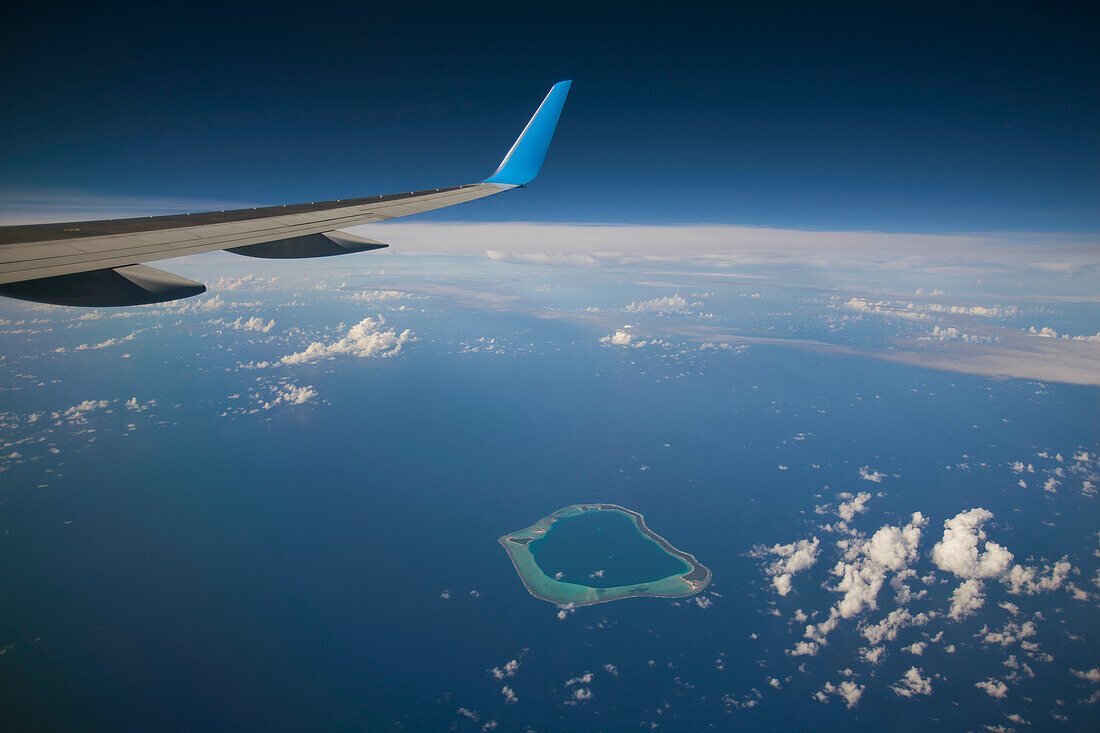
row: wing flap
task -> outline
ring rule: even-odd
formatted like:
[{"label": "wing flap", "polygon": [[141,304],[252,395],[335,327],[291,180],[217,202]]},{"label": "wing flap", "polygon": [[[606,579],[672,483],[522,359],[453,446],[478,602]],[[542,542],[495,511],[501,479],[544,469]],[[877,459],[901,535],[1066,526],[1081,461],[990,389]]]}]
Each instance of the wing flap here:
[{"label": "wing flap", "polygon": [[333,231],[270,242],[226,249],[226,251],[243,256],[268,259],[293,259],[322,257],[369,251],[387,247],[387,244],[343,232]]},{"label": "wing flap", "polygon": [[28,301],[58,305],[98,307],[112,307],[142,305],[169,301],[201,294],[207,289],[203,284],[143,264],[123,267],[94,270],[0,285],[0,295]]}]

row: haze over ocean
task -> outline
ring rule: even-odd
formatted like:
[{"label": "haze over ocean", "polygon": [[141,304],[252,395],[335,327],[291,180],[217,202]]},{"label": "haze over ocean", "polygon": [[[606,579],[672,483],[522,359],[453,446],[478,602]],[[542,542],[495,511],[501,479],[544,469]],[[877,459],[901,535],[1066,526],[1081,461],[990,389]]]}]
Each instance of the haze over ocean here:
[{"label": "haze over ocean", "polygon": [[[219,252],[155,264],[208,285],[203,296],[149,307],[78,309],[0,300],[0,722],[5,730],[870,730],[1094,730],[1100,723],[1100,239],[1096,10],[1092,5],[1000,3],[720,10],[654,5],[461,8],[343,5],[65,7],[46,3],[5,12],[0,216],[8,223],[301,202],[471,182],[488,176],[551,83],[576,80],[542,173],[528,188],[407,220],[358,228],[390,249],[322,260],[258,261]],[[497,539],[573,503],[612,502],[644,514],[649,527],[714,573],[699,594],[558,608],[529,594]]]}]

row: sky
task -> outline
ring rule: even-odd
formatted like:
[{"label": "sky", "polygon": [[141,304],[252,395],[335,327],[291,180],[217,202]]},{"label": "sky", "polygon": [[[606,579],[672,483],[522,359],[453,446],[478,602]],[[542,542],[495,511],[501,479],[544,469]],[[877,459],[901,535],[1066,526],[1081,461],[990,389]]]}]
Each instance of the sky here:
[{"label": "sky", "polygon": [[0,29],[1,89],[7,110],[0,120],[0,214],[6,222],[67,218],[67,212],[151,213],[340,198],[473,182],[490,174],[550,85],[567,77],[575,82],[545,167],[530,190],[424,216],[425,221],[528,221],[665,224],[699,223],[823,230],[1056,233],[1093,240],[1100,227],[1100,99],[1095,92],[1100,60],[1095,41],[1100,11],[1086,3],[978,2],[955,6],[856,3],[826,8],[805,4],[675,7],[651,2],[602,7],[511,3],[478,7],[356,3],[315,8],[301,4],[147,4],[109,8],[42,3],[7,11]]}]

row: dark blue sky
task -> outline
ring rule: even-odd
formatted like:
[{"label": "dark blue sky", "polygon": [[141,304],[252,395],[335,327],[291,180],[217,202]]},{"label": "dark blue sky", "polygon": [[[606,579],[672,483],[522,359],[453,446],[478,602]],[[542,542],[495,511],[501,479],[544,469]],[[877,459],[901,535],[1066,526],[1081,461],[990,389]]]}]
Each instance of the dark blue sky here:
[{"label": "dark blue sky", "polygon": [[551,83],[568,77],[576,80],[546,166],[530,190],[436,213],[434,219],[641,222],[705,222],[831,229],[1097,232],[1100,228],[1100,42],[1100,13],[1094,4],[982,2],[932,10],[927,4],[857,4],[828,9],[791,3],[717,11],[666,3],[625,5],[621,8],[522,2],[480,7],[360,3],[349,4],[179,5],[75,8],[39,3],[6,15],[0,27],[4,112],[0,118],[0,192],[74,191],[120,197],[196,198],[255,203],[287,203],[471,182],[489,175]]}]

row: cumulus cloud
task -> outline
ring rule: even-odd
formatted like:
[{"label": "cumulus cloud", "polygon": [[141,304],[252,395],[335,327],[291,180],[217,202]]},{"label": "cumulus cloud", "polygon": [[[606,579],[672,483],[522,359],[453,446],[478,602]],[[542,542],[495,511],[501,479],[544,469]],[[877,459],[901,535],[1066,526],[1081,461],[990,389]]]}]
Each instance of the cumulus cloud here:
[{"label": "cumulus cloud", "polygon": [[948,615],[956,621],[960,621],[978,610],[984,605],[983,584],[980,580],[972,578],[960,584],[953,592]]},{"label": "cumulus cloud", "polygon": [[591,700],[594,696],[593,692],[588,688],[578,688],[573,690],[572,699],[578,701],[584,701]]},{"label": "cumulus cloud", "polygon": [[110,402],[103,400],[85,400],[75,405],[71,406],[63,411],[51,413],[54,420],[67,420],[72,423],[78,424],[86,422],[88,414],[92,411],[109,408]]},{"label": "cumulus cloud", "polygon": [[765,572],[772,577],[773,586],[781,596],[786,596],[792,588],[792,576],[811,567],[816,563],[819,551],[820,541],[816,536],[809,540],[799,540],[793,543],[783,545],[777,544],[770,547],[758,547],[754,549],[753,555],[758,557],[772,555],[779,557],[765,568]]},{"label": "cumulus cloud", "polygon": [[[132,341],[141,331],[136,331],[121,337],[112,337],[102,342],[92,344],[90,343],[83,343],[74,347],[74,351],[96,350],[107,348],[121,344],[125,342]],[[64,352],[64,346],[55,351]]]},{"label": "cumulus cloud", "polygon": [[412,294],[406,292],[393,290],[372,290],[370,291],[361,291],[354,293],[353,298],[357,300],[362,300],[372,302],[413,299]]},{"label": "cumulus cloud", "polygon": [[862,696],[865,687],[848,680],[845,680],[836,685],[830,682],[826,682],[823,688],[813,695],[818,701],[827,703],[830,695],[837,696],[844,700],[847,708],[851,709],[858,704]]},{"label": "cumulus cloud", "polygon": [[909,698],[919,695],[930,695],[932,692],[931,677],[922,677],[922,670],[915,666],[910,668],[900,680],[896,684],[889,686],[897,695]]},{"label": "cumulus cloud", "polygon": [[266,277],[253,274],[249,274],[241,277],[222,276],[210,283],[210,289],[215,291],[220,290],[236,290],[240,289],[251,290],[257,290],[270,287],[278,284],[280,279],[277,277]]},{"label": "cumulus cloud", "polygon": [[885,641],[895,641],[901,628],[912,627],[923,627],[936,617],[935,612],[922,612],[914,615],[906,608],[902,607],[892,611],[877,623],[864,625],[861,630],[861,634],[873,645],[877,645]]},{"label": "cumulus cloud", "polygon": [[501,693],[504,697],[506,704],[513,704],[518,702],[518,698],[513,690],[510,686],[504,685],[501,690]]},{"label": "cumulus cloud", "polygon": [[1100,668],[1094,668],[1084,671],[1079,671],[1071,668],[1070,671],[1073,676],[1081,680],[1096,684],[1096,683],[1100,683]]},{"label": "cumulus cloud", "polygon": [[881,483],[886,474],[871,469],[867,466],[862,466],[859,470],[859,475],[861,479],[877,483]]},{"label": "cumulus cloud", "polygon": [[632,303],[625,307],[625,311],[633,313],[651,313],[659,315],[664,315],[669,313],[687,315],[692,313],[691,308],[703,306],[701,302],[689,302],[677,294],[672,296],[661,297]]},{"label": "cumulus cloud", "polygon": [[1009,592],[1013,594],[1021,594],[1034,595],[1038,593],[1056,590],[1062,586],[1072,571],[1072,565],[1064,558],[1053,566],[1045,566],[1041,571],[1034,567],[1015,565],[1004,578],[1005,582],[1010,586]]},{"label": "cumulus cloud", "polygon": [[[994,517],[992,513],[982,508],[973,508],[945,521],[944,538],[933,547],[932,560],[940,569],[951,572],[957,577],[971,579],[998,578],[1008,585],[1010,593],[1031,595],[1056,590],[1064,586],[1074,592],[1074,597],[1087,600],[1088,596],[1067,581],[1074,569],[1066,558],[1040,569],[1030,566],[1012,565],[1013,554],[1004,547],[987,539],[982,525]],[[968,604],[974,609],[981,608],[981,585],[964,583],[956,591],[952,601],[952,617],[958,619],[968,614]]]},{"label": "cumulus cloud", "polygon": [[1035,651],[1034,645],[1029,642],[1025,642],[1026,639],[1036,636],[1037,630],[1034,623],[1029,620],[1020,624],[1008,622],[999,631],[989,631],[986,627],[981,630],[983,643],[996,644],[1005,647],[1018,643],[1022,644],[1026,643],[1033,648],[1028,651]]},{"label": "cumulus cloud", "polygon": [[133,396],[123,404],[128,410],[136,412],[143,412],[153,407],[157,404],[155,399],[151,399],[143,403],[135,396]]},{"label": "cumulus cloud", "polygon": [[317,396],[317,391],[311,386],[300,387],[290,383],[283,383],[276,386],[274,397],[262,404],[262,409],[267,410],[272,409],[282,404],[291,405],[299,405],[304,404]]},{"label": "cumulus cloud", "polygon": [[637,348],[646,345],[645,340],[638,340],[636,336],[628,330],[629,325],[621,329],[616,330],[613,334],[599,338],[600,343],[606,345],[620,346]]},{"label": "cumulus cloud", "polygon": [[[1002,546],[987,539],[982,526],[995,515],[983,508],[974,508],[963,512],[944,522],[945,529],[942,540],[933,547],[932,558],[936,566],[961,578],[995,578],[1004,575],[1013,559],[1012,553]],[[984,550],[980,551],[978,545],[984,541]]]},{"label": "cumulus cloud", "polygon": [[488,672],[497,680],[501,680],[505,678],[514,676],[519,667],[519,661],[513,658],[502,667],[494,667]]},{"label": "cumulus cloud", "polygon": [[291,365],[306,363],[345,355],[361,358],[372,357],[391,357],[399,353],[404,345],[413,338],[413,332],[407,329],[398,334],[394,328],[385,328],[385,320],[380,316],[376,318],[367,317],[351,328],[344,337],[332,343],[313,342],[305,350],[280,358],[281,363]]},{"label": "cumulus cloud", "polygon": [[[815,655],[842,619],[852,618],[867,609],[876,609],[878,596],[889,573],[904,575],[908,564],[916,560],[922,529],[927,521],[920,512],[912,514],[910,522],[902,527],[887,525],[882,527],[869,539],[859,537],[841,540],[836,545],[844,554],[830,572],[841,580],[827,589],[844,595],[832,608],[825,620],[805,626],[804,639],[787,653],[793,656]],[[875,646],[885,639],[895,639],[899,628],[910,625],[925,625],[935,614],[920,614],[915,616],[903,607],[892,612],[877,624],[863,626],[863,635]]]},{"label": "cumulus cloud", "polygon": [[1003,681],[993,678],[976,683],[975,687],[981,689],[992,697],[999,699],[1004,699],[1007,695],[1008,687]]},{"label": "cumulus cloud", "polygon": [[211,322],[212,324],[221,325],[227,328],[237,330],[265,333],[269,333],[275,326],[275,321],[271,319],[266,322],[261,318],[256,315],[245,320],[243,317],[239,317],[233,321],[228,321],[224,319],[217,319]]},{"label": "cumulus cloud", "polygon": [[[838,506],[837,514],[845,522],[851,521],[855,515],[866,511],[866,503],[871,498],[871,494],[866,492],[859,492],[856,496]],[[861,469],[861,476],[864,470]]]},{"label": "cumulus cloud", "polygon": [[1033,326],[1028,329],[1029,334],[1047,338],[1060,338],[1064,340],[1068,340],[1090,342],[1100,342],[1100,333],[1093,335],[1078,335],[1060,334],[1056,330],[1049,327],[1042,327],[1037,329]]},{"label": "cumulus cloud", "polygon": [[858,614],[866,608],[877,609],[877,597],[884,583],[888,571],[900,572],[911,562],[916,559],[922,528],[928,521],[917,511],[905,527],[887,525],[879,529],[870,540],[841,540],[838,545],[844,552],[844,559],[838,562],[831,573],[842,578],[832,590],[845,594],[835,609],[841,618],[849,618]]},{"label": "cumulus cloud", "polygon": [[952,326],[942,327],[936,324],[930,334],[926,339],[944,341],[960,341],[968,343],[996,343],[1000,339],[992,336],[985,336],[973,334],[962,331],[956,327]]}]

